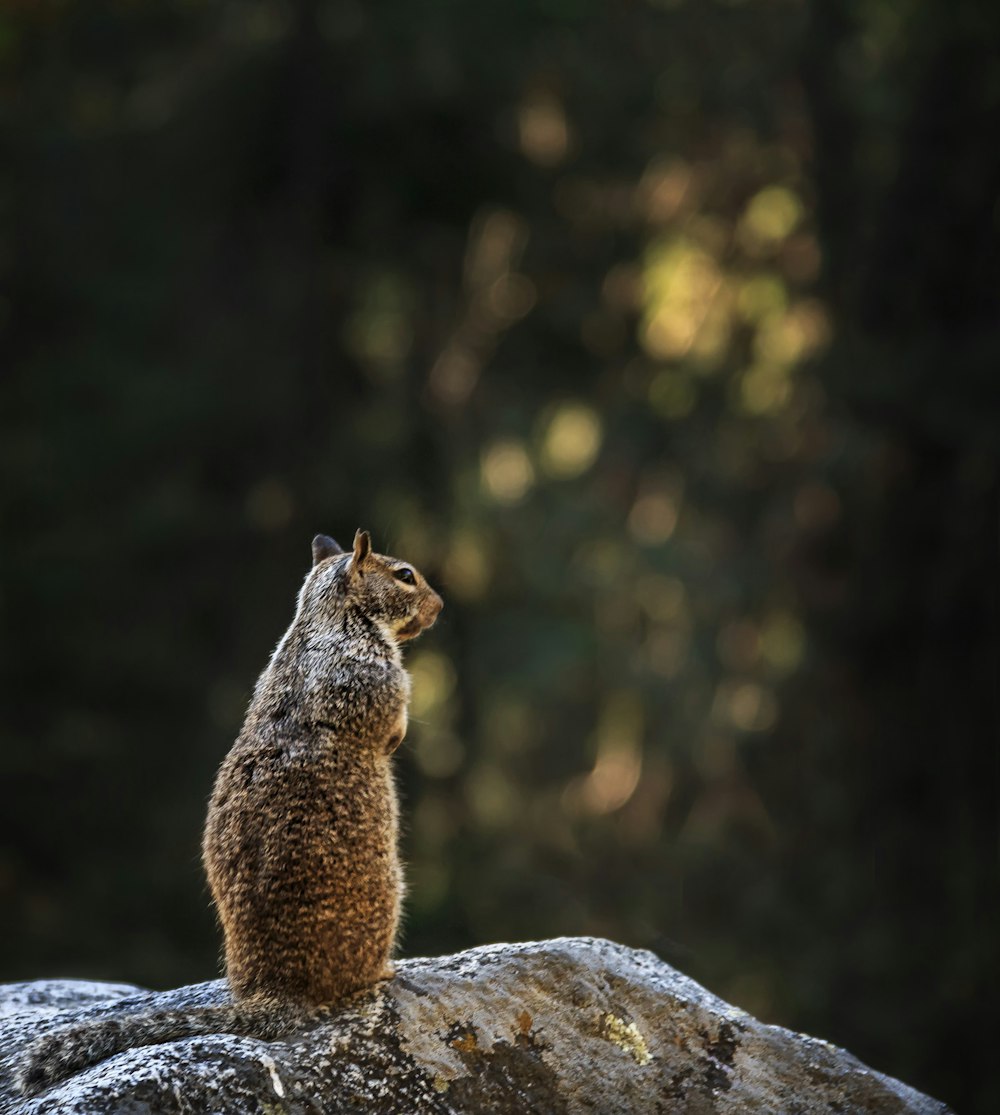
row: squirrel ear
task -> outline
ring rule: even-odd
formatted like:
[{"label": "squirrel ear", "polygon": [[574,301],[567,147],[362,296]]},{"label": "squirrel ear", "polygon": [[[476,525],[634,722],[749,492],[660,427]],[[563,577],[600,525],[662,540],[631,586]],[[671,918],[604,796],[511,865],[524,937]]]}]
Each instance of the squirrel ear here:
[{"label": "squirrel ear", "polygon": [[314,567],[327,558],[338,555],[344,552],[342,547],[330,536],[319,534],[314,537],[312,544],[312,554]]},{"label": "squirrel ear", "polygon": [[355,536],[354,543],[353,556],[355,568],[360,568],[371,553],[371,540],[368,532],[358,529]]}]

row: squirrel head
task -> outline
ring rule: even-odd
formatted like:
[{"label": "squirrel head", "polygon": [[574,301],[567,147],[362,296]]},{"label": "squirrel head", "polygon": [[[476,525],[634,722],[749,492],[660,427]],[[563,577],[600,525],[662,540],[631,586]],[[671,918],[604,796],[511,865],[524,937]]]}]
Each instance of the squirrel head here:
[{"label": "squirrel head", "polygon": [[355,536],[353,550],[348,554],[329,536],[317,535],[312,542],[313,570],[309,580],[321,584],[324,597],[331,589],[343,603],[354,607],[376,624],[397,643],[413,638],[434,623],[443,605],[441,598],[410,563],[372,551],[369,532],[359,529]]}]

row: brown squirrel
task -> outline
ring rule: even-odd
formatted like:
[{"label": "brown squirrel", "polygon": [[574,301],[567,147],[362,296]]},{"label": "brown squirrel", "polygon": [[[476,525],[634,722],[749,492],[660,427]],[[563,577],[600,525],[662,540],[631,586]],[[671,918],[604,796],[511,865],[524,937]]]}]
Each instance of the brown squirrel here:
[{"label": "brown squirrel", "polygon": [[435,623],[443,601],[411,564],[372,552],[369,533],[358,530],[351,554],[323,534],[313,539],[313,566],[300,591],[295,618],[259,679],[240,734],[221,766],[209,806],[203,842],[204,865],[224,934],[226,973],[234,1003],[179,1012],[138,1013],[60,1029],[34,1043],[19,1083],[24,1094],[36,1094],[69,1075],[129,1048],[209,1033],[234,1033],[272,1040],[292,1030],[319,1007],[332,1004],[393,974],[391,962],[404,887],[397,849],[397,799],[389,760],[406,733],[410,680],[401,661],[400,644]]}]

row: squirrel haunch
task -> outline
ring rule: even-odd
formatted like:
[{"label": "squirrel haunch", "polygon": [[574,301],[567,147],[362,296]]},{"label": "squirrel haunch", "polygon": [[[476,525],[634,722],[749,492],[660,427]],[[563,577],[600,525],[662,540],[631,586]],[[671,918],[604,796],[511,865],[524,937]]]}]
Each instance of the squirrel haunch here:
[{"label": "squirrel haunch", "polygon": [[296,1027],[314,1008],[332,1004],[390,974],[404,888],[397,848],[397,803],[390,758],[406,734],[410,679],[402,664],[400,644],[435,623],[442,600],[410,564],[372,551],[368,532],[358,531],[349,554],[325,535],[313,541],[313,566],[299,593],[296,615],[257,683],[241,732],[220,768],[208,810],[203,845],[205,869],[224,935],[226,970],[234,1004],[182,1012],[145,1012],[60,1029],[34,1043],[18,1081],[30,1095],[121,1050],[207,1033],[230,1032],[271,1039]]}]

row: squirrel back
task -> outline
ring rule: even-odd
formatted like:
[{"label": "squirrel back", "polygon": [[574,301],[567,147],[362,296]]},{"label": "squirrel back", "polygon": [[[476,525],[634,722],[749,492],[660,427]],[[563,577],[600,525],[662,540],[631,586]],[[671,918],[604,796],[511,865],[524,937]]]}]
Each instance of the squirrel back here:
[{"label": "squirrel back", "polygon": [[392,975],[391,958],[399,922],[404,883],[397,850],[398,807],[389,760],[405,735],[410,682],[401,660],[400,645],[434,623],[442,600],[410,564],[373,552],[367,532],[358,531],[350,554],[325,535],[313,540],[313,566],[300,591],[295,617],[258,681],[241,732],[220,768],[210,802],[203,841],[204,866],[225,939],[226,972],[234,1004],[183,1012],[135,1014],[59,1030],[35,1044],[19,1084],[30,1095],[75,1072],[128,1048],[209,1033],[230,1032],[271,1040],[293,1029],[315,1010]]}]

